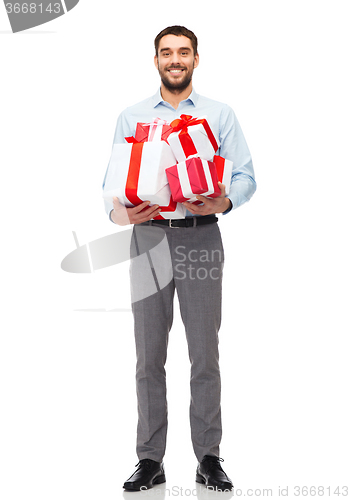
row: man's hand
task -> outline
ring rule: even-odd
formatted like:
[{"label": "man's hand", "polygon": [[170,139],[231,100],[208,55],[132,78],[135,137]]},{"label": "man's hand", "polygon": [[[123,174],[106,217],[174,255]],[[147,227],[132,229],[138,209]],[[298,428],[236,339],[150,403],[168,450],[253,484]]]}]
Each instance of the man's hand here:
[{"label": "man's hand", "polygon": [[227,210],[232,206],[232,204],[229,198],[225,197],[225,186],[219,182],[218,184],[221,191],[220,197],[212,198],[208,198],[204,196],[198,195],[196,197],[198,200],[204,203],[204,205],[193,205],[193,203],[187,202],[183,202],[183,204],[192,214],[197,215],[206,215],[225,212]]},{"label": "man's hand", "polygon": [[148,207],[150,201],[145,201],[139,205],[131,208],[127,208],[120,203],[117,197],[113,197],[113,210],[111,214],[111,217],[114,222],[119,225],[136,224],[142,223],[147,221],[157,216],[160,212],[159,205],[155,205]]}]

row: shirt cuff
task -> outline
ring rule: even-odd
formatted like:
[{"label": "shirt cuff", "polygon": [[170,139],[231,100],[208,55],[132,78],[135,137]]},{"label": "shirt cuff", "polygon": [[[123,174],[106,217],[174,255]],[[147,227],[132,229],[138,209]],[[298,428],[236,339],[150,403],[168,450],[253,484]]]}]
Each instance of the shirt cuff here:
[{"label": "shirt cuff", "polygon": [[111,216],[112,211],[113,213],[113,208],[109,213],[109,217],[110,221],[114,224],[116,224],[113,220]]},{"label": "shirt cuff", "polygon": [[226,211],[221,214],[225,215],[228,214],[233,208],[233,203],[230,197],[228,196],[227,198],[230,200],[231,204],[231,205]]}]

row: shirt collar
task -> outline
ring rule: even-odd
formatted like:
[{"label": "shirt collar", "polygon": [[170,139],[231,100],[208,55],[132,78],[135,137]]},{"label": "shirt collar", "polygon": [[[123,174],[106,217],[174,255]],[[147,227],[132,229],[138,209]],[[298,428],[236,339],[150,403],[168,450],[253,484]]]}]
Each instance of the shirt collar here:
[{"label": "shirt collar", "polygon": [[[167,101],[164,101],[161,95],[160,87],[157,92],[153,97],[153,104],[154,108],[160,104]],[[189,97],[183,101],[180,102],[182,102],[191,101],[194,106],[196,106],[198,102],[198,95],[193,88],[192,91]]]}]

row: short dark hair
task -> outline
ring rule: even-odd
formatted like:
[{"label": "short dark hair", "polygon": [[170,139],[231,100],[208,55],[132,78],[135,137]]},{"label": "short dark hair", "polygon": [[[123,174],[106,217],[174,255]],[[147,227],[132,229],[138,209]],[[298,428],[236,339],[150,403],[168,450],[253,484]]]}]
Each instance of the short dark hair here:
[{"label": "short dark hair", "polygon": [[190,39],[194,52],[194,56],[197,56],[197,51],[198,41],[196,35],[190,30],[182,26],[174,25],[176,26],[171,26],[166,28],[159,33],[156,37],[154,41],[156,56],[158,56],[158,51],[160,39],[164,36],[171,34],[177,36],[184,36]]}]

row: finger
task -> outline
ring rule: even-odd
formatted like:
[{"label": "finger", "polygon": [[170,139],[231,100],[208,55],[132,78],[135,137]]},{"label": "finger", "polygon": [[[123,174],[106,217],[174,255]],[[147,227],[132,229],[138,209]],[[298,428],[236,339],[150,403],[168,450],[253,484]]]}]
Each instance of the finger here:
[{"label": "finger", "polygon": [[118,207],[122,206],[117,197],[113,197],[113,206]]},{"label": "finger", "polygon": [[218,182],[219,187],[221,191],[221,195],[219,196],[225,196],[225,192],[226,188],[225,185],[220,182]]},{"label": "finger", "polygon": [[132,209],[135,214],[145,209],[150,203],[150,201],[145,201],[139,205],[136,206]]},{"label": "finger", "polygon": [[157,210],[157,211],[147,216],[146,215],[142,217],[137,218],[137,223],[147,222],[148,221],[154,218],[159,214],[161,210]]},{"label": "finger", "polygon": [[197,195],[196,198],[200,201],[204,203],[208,203],[208,202],[212,200],[210,200],[206,197],[201,195]]},{"label": "finger", "polygon": [[148,220],[158,215],[161,210],[159,207],[156,208],[153,206],[148,209],[138,213],[134,215],[135,220],[139,221]]},{"label": "finger", "polygon": [[146,216],[152,213],[153,213],[159,209],[159,205],[155,205],[153,206],[144,208],[140,213],[139,211],[139,215],[143,216],[147,215]]},{"label": "finger", "polygon": [[196,213],[198,212],[198,208],[197,206],[192,204],[193,203],[185,202],[183,204],[186,208],[188,210],[192,213]]},{"label": "finger", "polygon": [[145,211],[145,213],[141,215],[149,218],[149,219],[154,217],[159,214],[159,212],[162,210],[159,208],[153,210],[153,206],[152,209]]}]

